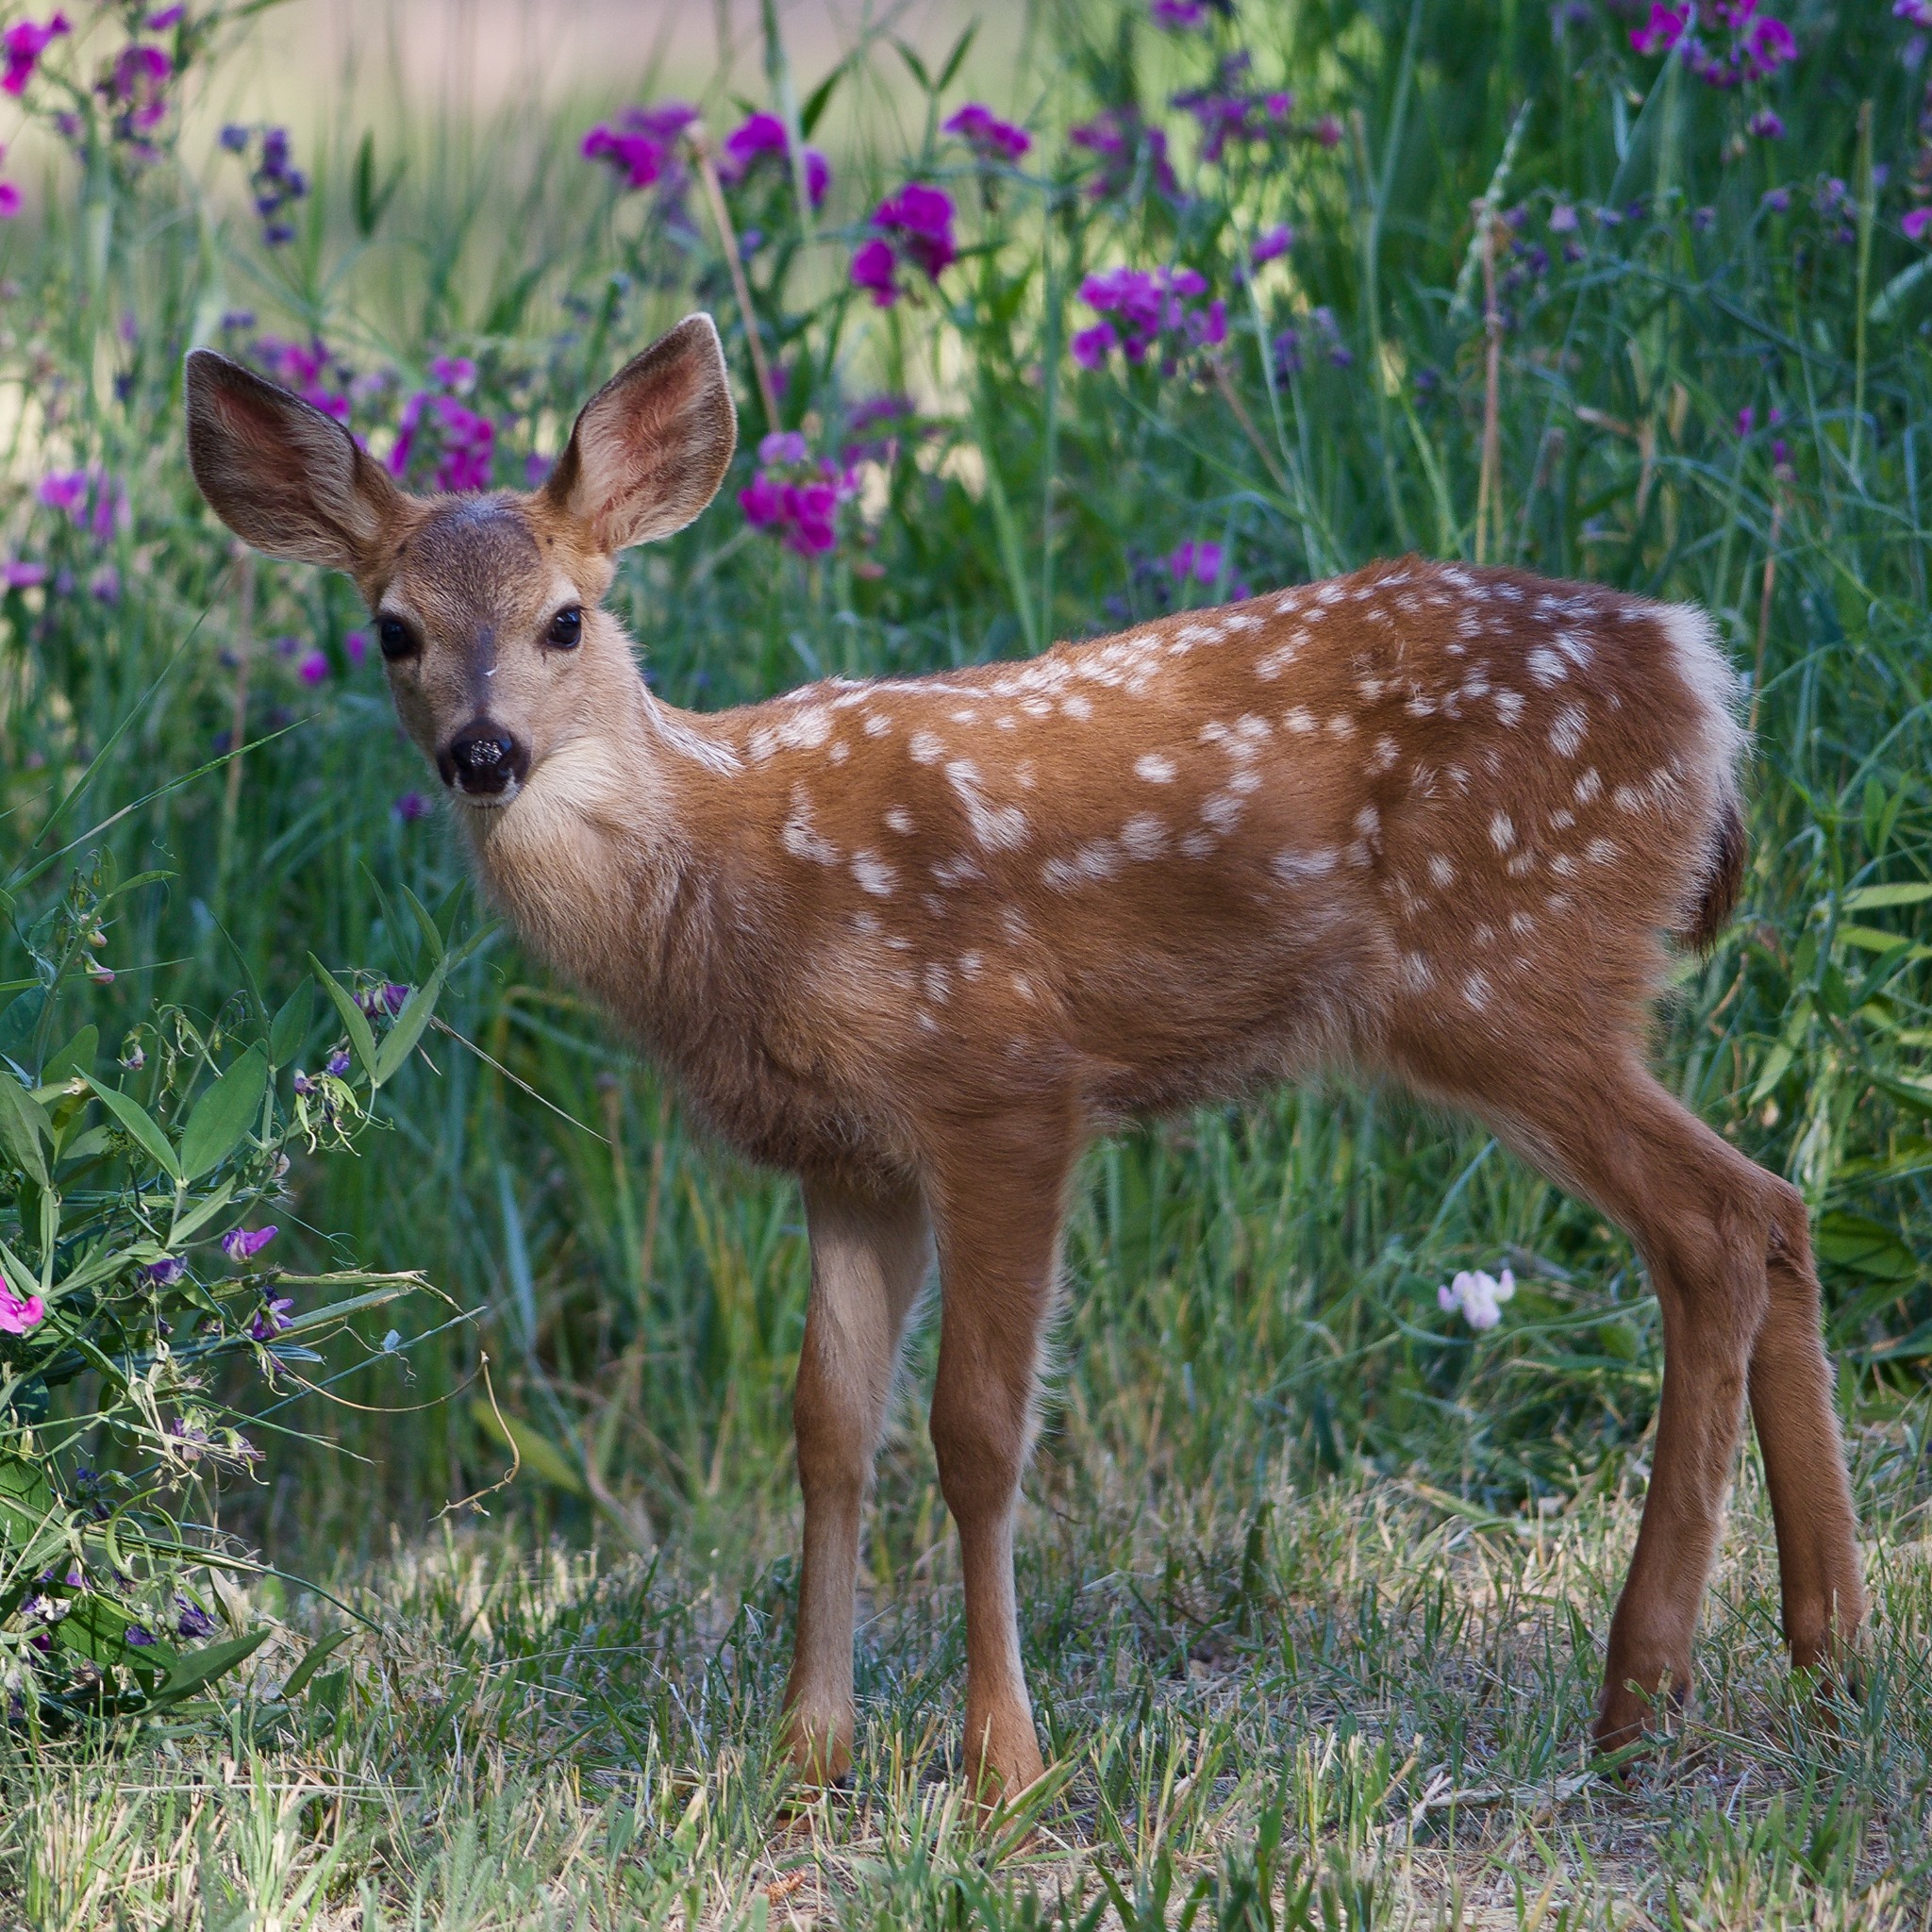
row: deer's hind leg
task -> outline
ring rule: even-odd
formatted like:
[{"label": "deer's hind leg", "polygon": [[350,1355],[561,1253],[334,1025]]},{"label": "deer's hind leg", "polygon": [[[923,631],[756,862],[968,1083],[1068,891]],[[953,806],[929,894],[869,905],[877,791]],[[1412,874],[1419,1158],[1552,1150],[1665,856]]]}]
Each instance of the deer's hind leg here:
[{"label": "deer's hind leg", "polygon": [[860,1522],[908,1315],[932,1262],[932,1243],[924,1205],[916,1188],[880,1198],[824,1182],[808,1181],[804,1186],[813,1275],[793,1407],[798,1470],[806,1508],[795,1653],[785,1696],[787,1747],[794,1764],[807,1777],[830,1780],[842,1776],[850,1763],[855,1728],[853,1653]]},{"label": "deer's hind leg", "polygon": [[1800,1662],[1812,1660],[1864,1613],[1846,1476],[1817,1324],[1817,1294],[1799,1197],[1692,1117],[1637,1061],[1570,1043],[1523,1042],[1468,1104],[1552,1179],[1600,1208],[1636,1241],[1662,1308],[1665,1363],[1651,1479],[1632,1566],[1612,1623],[1596,1736],[1608,1748],[1638,1735],[1662,1688],[1680,1699],[1689,1690],[1693,1631],[1719,1535],[1748,1390],[1756,1407],[1778,1534],[1788,1631]]}]

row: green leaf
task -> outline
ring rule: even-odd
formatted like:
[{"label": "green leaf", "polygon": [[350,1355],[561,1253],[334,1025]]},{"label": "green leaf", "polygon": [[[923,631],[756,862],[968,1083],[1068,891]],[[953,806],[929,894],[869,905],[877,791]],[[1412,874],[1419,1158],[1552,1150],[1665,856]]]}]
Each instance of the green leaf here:
[{"label": "green leaf", "polygon": [[805,102],[800,113],[801,135],[809,140],[827,107],[838,85],[851,65],[849,57],[834,67]]},{"label": "green leaf", "polygon": [[0,1058],[19,1061],[28,1053],[49,997],[48,988],[38,984],[21,993],[0,1012]]},{"label": "green leaf", "polygon": [[1918,1260],[1894,1231],[1869,1218],[1846,1212],[1832,1212],[1820,1218],[1814,1236],[1814,1246],[1819,1258],[1840,1268],[1889,1281],[1903,1281],[1915,1278],[1919,1273]]},{"label": "green leaf", "polygon": [[1932,899],[1932,881],[1879,885],[1858,888],[1844,894],[1839,903],[1843,910],[1860,911],[1921,904]]},{"label": "green leaf", "polygon": [[75,1075],[85,1076],[90,1074],[98,1050],[99,1028],[91,1024],[82,1028],[69,1042],[48,1058],[39,1076],[42,1085],[55,1083]]},{"label": "green leaf", "polygon": [[930,94],[936,91],[928,72],[923,61],[913,49],[896,37],[892,37],[892,43],[907,67],[924,92]]},{"label": "green leaf", "polygon": [[175,1222],[170,1229],[169,1242],[172,1247],[190,1239],[227,1206],[239,1184],[239,1177],[231,1174],[211,1193]]},{"label": "green leaf", "polygon": [[90,1077],[89,1084],[97,1097],[131,1139],[149,1154],[170,1177],[179,1184],[183,1177],[177,1158],[164,1132],[142,1106],[131,1097],[114,1087]]},{"label": "green leaf", "polygon": [[268,1050],[271,1065],[279,1068],[290,1063],[300,1050],[308,1029],[313,1008],[313,983],[304,979],[275,1014],[271,1024]]},{"label": "green leaf", "polygon": [[472,1401],[473,1415],[487,1432],[515,1450],[523,1467],[540,1480],[580,1497],[588,1492],[581,1474],[561,1450],[527,1424],[508,1415],[500,1416],[495,1406],[479,1396]]},{"label": "green leaf", "polygon": [[379,1046],[375,1060],[373,1084],[379,1088],[401,1068],[419,1041],[432,1014],[441,990],[445,968],[440,964],[427,981],[410,991],[391,1028]]},{"label": "green leaf", "polygon": [[41,1141],[52,1140],[52,1127],[42,1108],[9,1073],[0,1072],[0,1146],[10,1164],[22,1170],[44,1187],[49,1177]]},{"label": "green leaf", "polygon": [[180,1166],[182,1178],[192,1182],[229,1157],[242,1142],[259,1112],[268,1078],[269,1061],[259,1046],[252,1046],[197,1100],[181,1135]]},{"label": "green leaf", "polygon": [[352,997],[311,952],[308,957],[313,970],[341,1014],[352,1047],[366,1075],[374,1079],[375,1050],[373,1034],[368,1021]]},{"label": "green leaf", "polygon": [[158,1709],[181,1702],[245,1661],[269,1638],[269,1628],[262,1626],[176,1657],[166,1677],[148,1707]]},{"label": "green leaf", "polygon": [[417,895],[405,884],[400,889],[417,923],[432,960],[439,963],[443,959],[446,950],[444,939],[433,917]]},{"label": "green leaf", "polygon": [[936,85],[936,92],[942,92],[954,80],[977,34],[979,22],[975,20],[967,25],[958,38],[944,63]]},{"label": "green leaf", "polygon": [[280,1694],[284,1701],[291,1702],[302,1695],[319,1669],[354,1633],[348,1630],[341,1630],[313,1643],[282,1687]]}]

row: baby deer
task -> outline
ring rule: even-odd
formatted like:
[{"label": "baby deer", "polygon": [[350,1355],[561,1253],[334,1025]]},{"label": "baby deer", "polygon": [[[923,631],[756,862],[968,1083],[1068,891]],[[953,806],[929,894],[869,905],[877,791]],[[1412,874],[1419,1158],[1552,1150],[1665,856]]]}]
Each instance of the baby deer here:
[{"label": "baby deer", "polygon": [[1670,937],[1707,944],[1730,912],[1743,865],[1733,675],[1703,613],[1602,589],[1410,558],[1010,661],[914,678],[831,679],[722,715],[680,713],[648,691],[621,625],[601,608],[620,550],[685,526],[711,501],[734,451],[735,411],[714,325],[694,315],[625,367],[583,410],[548,482],[532,493],[406,496],[340,425],[232,362],[202,350],[187,360],[188,449],[198,486],[229,528],[260,551],[350,573],[373,612],[400,718],[447,787],[483,889],[539,955],[598,999],[678,1081],[698,1119],[746,1157],[800,1176],[813,1274],[793,1414],[806,1518],[797,1642],[787,1695],[788,1748],[806,1775],[838,1777],[852,1755],[855,1590],[860,1522],[908,1315],[938,1251],[943,1321],[930,1429],[966,1580],[968,1767],[981,1793],[1015,1792],[1042,1774],[1018,1641],[1011,1541],[1069,1194],[1083,1147],[1122,1123],[1339,1066],[1466,1113],[1631,1234],[1662,1306],[1666,1364],[1652,1476],[1632,1569],[1612,1624],[1596,1734],[1608,1746],[1637,1736],[1660,1690],[1680,1696],[1748,1394],[1775,1516],[1786,1634],[1798,1665],[1833,1657],[1865,1614],[1855,1524],[1802,1198],[1689,1115],[1645,1068],[1645,1034]]}]

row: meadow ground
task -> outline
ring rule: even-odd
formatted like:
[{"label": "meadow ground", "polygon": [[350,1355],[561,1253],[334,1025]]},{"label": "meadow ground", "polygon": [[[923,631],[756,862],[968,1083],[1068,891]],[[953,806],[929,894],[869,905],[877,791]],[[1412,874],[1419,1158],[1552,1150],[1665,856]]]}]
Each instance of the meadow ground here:
[{"label": "meadow ground", "polygon": [[[1931,1913],[1925,1587],[1932,897],[1925,475],[1932,422],[1932,6],[1512,5],[1512,0],[1034,0],[961,44],[952,16],[718,5],[707,34],[734,62],[707,79],[615,43],[599,72],[515,93],[516,61],[453,57],[447,86],[366,63],[340,94],[306,80],[289,140],[249,92],[280,15],[210,4],[5,16],[0,272],[0,1916],[36,1925],[1008,1924],[1924,1924]],[[1740,911],[1707,958],[1677,961],[1656,1047],[1673,1091],[1805,1194],[1813,1215],[1877,1606],[1859,1683],[1822,1697],[1783,1672],[1770,1528],[1748,1450],[1689,1712],[1655,1756],[1610,1775],[1583,1743],[1605,1631],[1644,1491],[1659,1374],[1657,1309],[1625,1240],[1464,1126],[1344,1083],[1147,1126],[1095,1150],[1077,1189],[1058,1361],[1022,1536],[1024,1639],[1056,1783],[989,1839],[950,1780],[962,1653],[954,1551],[919,1423],[931,1340],[915,1348],[868,1554],[861,1760],[852,1790],[801,1805],[768,1757],[787,1644],[797,1511],[787,1422],[808,1277],[794,1190],[720,1158],[584,1001],[534,968],[474,901],[346,583],[238,556],[194,495],[181,458],[181,354],[212,341],[335,411],[411,487],[516,486],[543,472],[580,401],[634,350],[694,307],[717,315],[737,386],[743,448],[718,504],[673,542],[629,556],[612,593],[663,696],[706,710],[819,676],[991,659],[1413,549],[1701,601],[1744,677],[1752,850]],[[1438,1299],[1457,1271],[1512,1269],[1517,1293],[1485,1329]],[[729,262],[677,94],[703,112],[742,274]]]}]

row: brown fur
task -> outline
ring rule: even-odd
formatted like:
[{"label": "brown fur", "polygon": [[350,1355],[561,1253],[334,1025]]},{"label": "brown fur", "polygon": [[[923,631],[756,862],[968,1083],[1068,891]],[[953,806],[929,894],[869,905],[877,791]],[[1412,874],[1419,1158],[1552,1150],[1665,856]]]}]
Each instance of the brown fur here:
[{"label": "brown fur", "polygon": [[[331,441],[311,410],[204,355],[191,359],[191,454],[209,498],[250,541],[352,569],[373,610],[408,620],[423,649],[389,668],[400,716],[431,759],[478,719],[516,735],[528,776],[499,799],[457,801],[481,885],[538,953],[608,1006],[723,1140],[804,1180],[815,1274],[795,1409],[807,1516],[799,1644],[788,1703],[793,1753],[808,1771],[837,1773],[850,1757],[852,1597],[860,1507],[908,1311],[936,1242],[945,1305],[932,1431],[967,1577],[969,1753],[977,1776],[1011,1790],[1040,1774],[1016,1636],[1010,1541],[1069,1183],[1083,1146],[1117,1123],[1335,1066],[1389,1078],[1477,1118],[1635,1236],[1662,1302],[1668,1356],[1654,1477],[1632,1575],[1614,1623],[1598,1735],[1622,1740],[1665,1683],[1679,1693],[1747,1392],[1766,1448],[1794,1655],[1824,1658],[1857,1626],[1864,1603],[1800,1199],[1690,1118],[1646,1073],[1642,1046],[1668,932],[1707,944],[1734,902],[1743,855],[1731,675],[1701,613],[1593,588],[1408,559],[1045,654],[919,679],[830,680],[720,716],[677,714],[650,695],[602,598],[617,545],[695,516],[730,457],[729,391],[709,324],[693,319],[599,392],[543,492],[411,501]],[[546,646],[545,625],[566,605],[585,610],[577,650]]]}]

